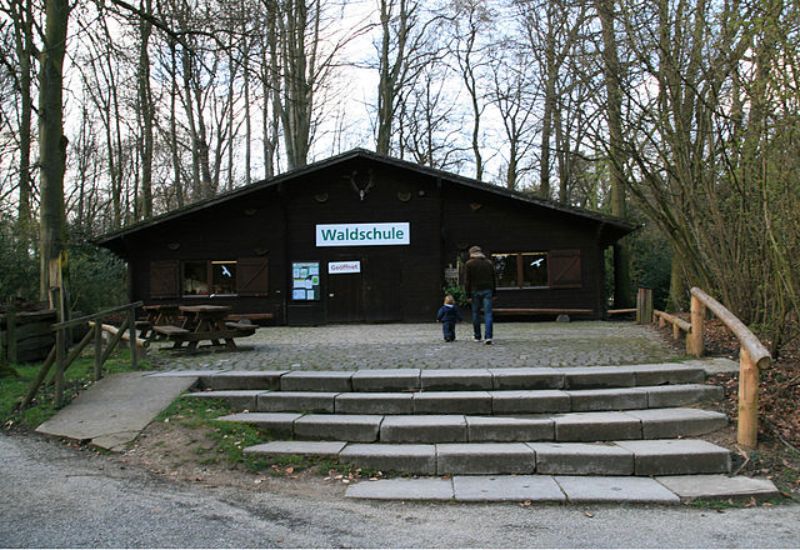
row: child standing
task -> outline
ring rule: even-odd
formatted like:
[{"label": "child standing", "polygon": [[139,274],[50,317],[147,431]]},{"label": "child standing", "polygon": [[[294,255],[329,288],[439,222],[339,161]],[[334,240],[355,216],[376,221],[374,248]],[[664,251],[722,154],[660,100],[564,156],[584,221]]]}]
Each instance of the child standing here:
[{"label": "child standing", "polygon": [[456,340],[455,331],[455,327],[456,323],[462,321],[463,317],[455,304],[454,296],[448,294],[445,297],[443,306],[437,311],[437,321],[442,323],[443,334],[445,342],[452,342]]}]

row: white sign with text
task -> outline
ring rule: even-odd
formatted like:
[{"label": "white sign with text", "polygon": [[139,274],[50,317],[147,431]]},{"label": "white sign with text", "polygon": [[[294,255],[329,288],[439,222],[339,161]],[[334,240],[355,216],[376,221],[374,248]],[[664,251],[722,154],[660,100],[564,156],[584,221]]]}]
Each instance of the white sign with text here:
[{"label": "white sign with text", "polygon": [[328,274],[342,274],[361,273],[361,265],[360,261],[356,260],[354,261],[350,261],[328,262]]},{"label": "white sign with text", "polygon": [[361,223],[316,225],[316,247],[369,246],[410,245],[410,224],[406,222],[384,222],[382,223]]}]

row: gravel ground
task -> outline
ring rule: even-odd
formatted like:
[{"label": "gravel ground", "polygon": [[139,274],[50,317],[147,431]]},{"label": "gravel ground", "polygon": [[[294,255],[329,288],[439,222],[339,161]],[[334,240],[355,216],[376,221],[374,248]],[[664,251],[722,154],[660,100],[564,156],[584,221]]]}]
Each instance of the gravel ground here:
[{"label": "gravel ground", "polygon": [[268,327],[259,329],[253,336],[236,340],[245,351],[234,353],[219,352],[185,355],[164,349],[152,354],[158,364],[166,368],[191,369],[200,368],[269,369],[350,370],[358,368],[466,368],[568,366],[635,364],[675,360],[675,352],[654,328],[619,322],[576,322],[572,323],[496,323],[494,345],[487,346],[473,342],[471,324],[463,323],[457,327],[457,342],[443,343],[440,324],[336,325],[316,327]]},{"label": "gravel ground", "polygon": [[32,436],[9,437],[0,435],[0,495],[0,547],[472,547],[598,547],[602,548],[657,547],[796,547],[800,538],[800,505],[720,510],[685,507],[561,506],[480,505],[353,501],[306,492],[207,487],[177,483],[122,464],[117,457],[75,450]]}]

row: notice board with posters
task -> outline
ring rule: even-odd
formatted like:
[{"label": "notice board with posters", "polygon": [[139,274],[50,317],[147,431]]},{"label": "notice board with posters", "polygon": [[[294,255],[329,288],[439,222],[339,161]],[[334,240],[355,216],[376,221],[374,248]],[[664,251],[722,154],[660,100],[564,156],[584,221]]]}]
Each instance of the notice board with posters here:
[{"label": "notice board with posters", "polygon": [[292,262],[292,300],[297,301],[316,301],[320,300],[320,262]]}]

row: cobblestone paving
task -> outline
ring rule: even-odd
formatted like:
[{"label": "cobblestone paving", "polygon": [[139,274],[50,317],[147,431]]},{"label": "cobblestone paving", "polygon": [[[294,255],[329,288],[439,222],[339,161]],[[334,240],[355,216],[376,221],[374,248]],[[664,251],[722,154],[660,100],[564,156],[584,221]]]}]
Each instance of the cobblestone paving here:
[{"label": "cobblestone paving", "polygon": [[154,350],[151,355],[157,366],[167,369],[234,369],[249,370],[268,369],[343,370],[389,368],[466,368],[609,365],[661,362],[676,359],[676,354],[653,328],[620,322],[575,322],[571,323],[496,323],[494,345],[488,346],[472,341],[471,325],[467,323],[457,326],[457,342],[443,343],[439,324],[340,325],[316,327],[268,327],[259,329],[254,336],[236,340],[244,351],[234,352],[199,352],[193,355],[186,355],[163,349]]}]

